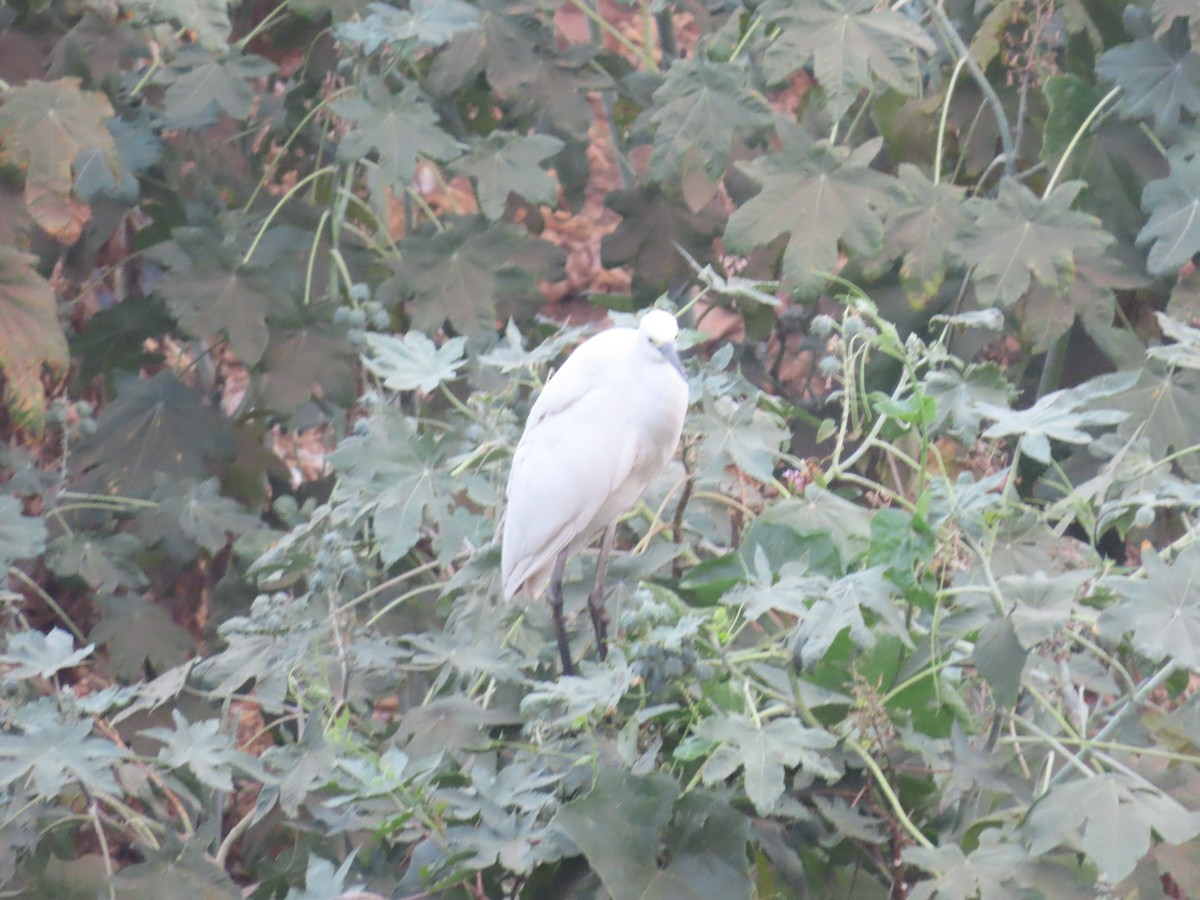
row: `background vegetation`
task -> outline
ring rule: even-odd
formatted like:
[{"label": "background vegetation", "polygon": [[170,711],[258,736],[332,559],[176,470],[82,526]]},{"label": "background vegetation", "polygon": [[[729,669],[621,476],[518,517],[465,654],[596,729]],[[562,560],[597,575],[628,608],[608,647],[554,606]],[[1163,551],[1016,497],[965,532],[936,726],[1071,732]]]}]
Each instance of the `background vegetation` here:
[{"label": "background vegetation", "polygon": [[[745,2],[415,0],[411,3],[29,0],[0,8],[0,585],[7,636],[0,659],[0,878],[5,896],[82,897],[1143,898],[1200,896],[1200,552],[1195,521],[1200,495],[1200,299],[1200,18],[1193,0],[810,0]],[[681,312],[693,398],[680,459],[627,520],[609,582],[620,637],[603,665],[575,627],[583,674],[559,679],[544,604],[500,602],[494,535],[509,458],[533,395],[557,362],[607,310],[618,324],[653,302]],[[569,566],[568,606],[579,612],[592,561]]]}]

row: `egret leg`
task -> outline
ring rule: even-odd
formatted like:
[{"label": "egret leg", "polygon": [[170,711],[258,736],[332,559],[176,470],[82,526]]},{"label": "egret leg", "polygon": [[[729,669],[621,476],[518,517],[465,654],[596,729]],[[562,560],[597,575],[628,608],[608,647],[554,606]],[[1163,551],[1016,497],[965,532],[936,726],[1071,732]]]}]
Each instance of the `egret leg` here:
[{"label": "egret leg", "polygon": [[594,581],[588,600],[588,606],[597,642],[598,654],[601,661],[607,658],[607,632],[610,619],[605,604],[605,578],[616,530],[616,523],[613,523],[605,530],[597,563]]},{"label": "egret leg", "polygon": [[565,566],[568,555],[568,548],[564,548],[557,557],[552,573],[549,588],[549,600],[551,607],[554,628],[558,647],[563,666],[563,675],[575,675],[575,669],[571,659],[569,643],[563,613],[563,589],[562,584]]}]

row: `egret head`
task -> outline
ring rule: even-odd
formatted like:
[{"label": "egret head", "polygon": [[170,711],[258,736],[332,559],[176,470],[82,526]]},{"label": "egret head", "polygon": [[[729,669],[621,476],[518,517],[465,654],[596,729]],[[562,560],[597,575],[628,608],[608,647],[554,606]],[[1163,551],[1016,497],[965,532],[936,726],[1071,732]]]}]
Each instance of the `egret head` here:
[{"label": "egret head", "polygon": [[679,330],[676,318],[669,312],[659,309],[652,309],[644,315],[639,324],[639,332],[646,337],[654,348],[686,379],[676,348],[675,343]]}]

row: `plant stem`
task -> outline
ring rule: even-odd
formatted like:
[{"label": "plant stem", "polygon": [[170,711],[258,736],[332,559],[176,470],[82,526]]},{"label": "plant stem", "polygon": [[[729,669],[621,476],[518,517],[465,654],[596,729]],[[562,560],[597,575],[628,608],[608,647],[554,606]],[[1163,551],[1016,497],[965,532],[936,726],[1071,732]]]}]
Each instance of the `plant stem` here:
[{"label": "plant stem", "polygon": [[647,46],[640,48],[632,42],[621,32],[594,10],[586,0],[570,0],[571,4],[584,14],[588,19],[636,57],[640,61],[647,71],[656,71],[657,65],[650,50]]},{"label": "plant stem", "polygon": [[271,223],[282,208],[295,194],[308,184],[320,177],[333,172],[335,168],[333,165],[327,165],[310,173],[296,183],[275,205],[267,216],[243,258],[240,264],[247,265],[250,261],[258,245]]},{"label": "plant stem", "polygon": [[81,645],[87,644],[86,638],[78,627],[54,598],[49,595],[44,589],[25,573],[14,566],[7,569],[10,576],[14,575],[34,591],[39,597],[58,617],[67,627]]},{"label": "plant stem", "polygon": [[[1123,707],[1115,713],[1093,738],[1089,739],[1085,736],[1079,752],[1080,760],[1085,759],[1091,752],[1091,743],[1096,742],[1103,743],[1118,730],[1135,710],[1139,708],[1148,696],[1160,687],[1178,670],[1179,666],[1174,660],[1168,662],[1156,673],[1145,680],[1129,698]],[[1061,772],[1051,780],[1051,786],[1060,780]]]},{"label": "plant stem", "polygon": [[970,54],[969,50],[950,21],[942,5],[942,0],[925,0],[924,6],[931,16],[939,31],[960,60],[964,60],[976,83],[993,113],[1002,146],[1004,171],[1007,177],[1013,177],[1016,171],[1017,153],[1007,115],[1000,99],[979,64]]},{"label": "plant stem", "polygon": [[269,12],[245,35],[237,41],[236,46],[243,49],[256,37],[275,24],[275,19],[286,12],[288,4],[285,2],[280,4]]},{"label": "plant stem", "polygon": [[921,846],[926,849],[934,849],[934,845],[916,826],[903,808],[899,798],[891,786],[881,768],[866,749],[855,738],[844,738],[847,745],[860,759],[872,774],[876,786],[887,800],[894,814],[906,832]]},{"label": "plant stem", "polygon": [[942,165],[946,130],[949,108],[961,71],[967,60],[968,56],[960,56],[956,63],[946,90],[946,95],[942,107],[936,145],[934,166],[932,173],[932,180],[935,185],[939,184]]},{"label": "plant stem", "polygon": [[1083,136],[1106,106],[1120,93],[1121,87],[1113,87],[1097,104],[1083,121],[1070,140],[1052,174],[1043,192],[1043,199],[1047,198],[1056,185],[1065,168],[1067,162]]}]

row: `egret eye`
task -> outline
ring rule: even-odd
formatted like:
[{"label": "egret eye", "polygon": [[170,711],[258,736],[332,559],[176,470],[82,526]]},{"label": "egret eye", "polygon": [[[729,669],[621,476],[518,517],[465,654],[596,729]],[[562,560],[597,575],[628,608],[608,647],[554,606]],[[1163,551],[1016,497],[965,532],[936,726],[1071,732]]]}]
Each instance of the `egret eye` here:
[{"label": "egret eye", "polygon": [[614,328],[596,335],[578,347],[549,381],[534,404],[515,452],[507,488],[501,555],[502,582],[506,600],[523,591],[539,596],[547,587],[564,674],[574,673],[563,610],[562,582],[566,560],[603,534],[595,578],[587,601],[600,659],[606,659],[609,617],[605,608],[604,581],[619,518],[634,505],[646,488],[668,465],[678,444],[687,406],[688,386],[674,346],[679,327],[673,315],[662,310],[650,310],[636,328]]}]

